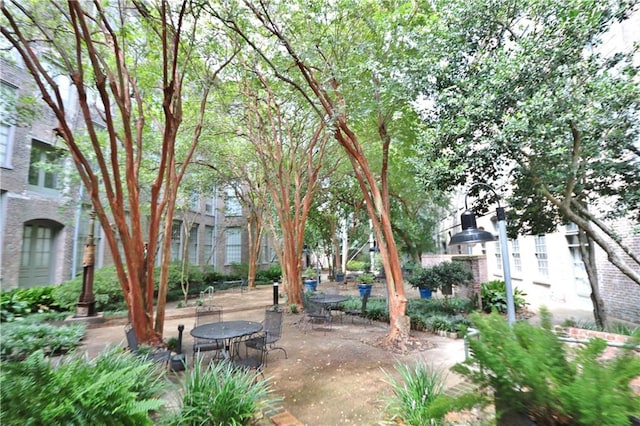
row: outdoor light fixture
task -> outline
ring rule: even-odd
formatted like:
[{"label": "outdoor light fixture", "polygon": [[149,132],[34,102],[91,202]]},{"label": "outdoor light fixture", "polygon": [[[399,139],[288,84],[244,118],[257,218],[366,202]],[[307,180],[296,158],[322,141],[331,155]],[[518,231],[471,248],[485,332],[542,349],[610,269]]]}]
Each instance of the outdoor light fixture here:
[{"label": "outdoor light fixture", "polygon": [[469,189],[465,195],[465,210],[461,216],[461,221],[462,231],[454,235],[450,241],[450,245],[457,245],[472,244],[480,242],[496,241],[492,233],[477,228],[475,213],[467,208],[467,198],[470,191],[474,188],[480,186],[484,187],[491,191],[496,197],[498,205],[496,211],[502,257],[507,303],[507,314],[508,324],[511,325],[515,322],[515,308],[511,278],[506,229],[506,216],[504,208],[500,206],[500,198],[494,189],[489,185],[485,183],[474,183]]}]

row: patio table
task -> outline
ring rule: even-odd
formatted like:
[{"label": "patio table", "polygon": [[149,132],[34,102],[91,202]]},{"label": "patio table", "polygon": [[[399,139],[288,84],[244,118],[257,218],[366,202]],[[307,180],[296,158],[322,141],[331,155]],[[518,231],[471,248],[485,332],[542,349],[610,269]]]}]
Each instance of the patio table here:
[{"label": "patio table", "polygon": [[223,357],[230,358],[229,350],[233,340],[243,338],[241,337],[249,336],[262,330],[262,324],[258,322],[241,320],[224,321],[199,325],[191,330],[190,333],[193,337],[202,339],[213,340],[222,340],[224,343]]}]

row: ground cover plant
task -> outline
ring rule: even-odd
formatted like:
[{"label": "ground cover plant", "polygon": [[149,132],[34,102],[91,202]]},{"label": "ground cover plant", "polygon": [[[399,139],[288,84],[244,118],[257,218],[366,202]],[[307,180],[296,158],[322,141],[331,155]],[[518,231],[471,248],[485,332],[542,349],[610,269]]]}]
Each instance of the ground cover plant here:
[{"label": "ground cover plant", "polygon": [[[507,313],[506,283],[501,280],[493,280],[482,284],[481,285],[482,308],[485,312],[489,313],[495,310],[500,313]],[[527,306],[528,304],[525,299],[526,293],[517,288],[513,288],[513,292],[514,306],[516,311]]]},{"label": "ground cover plant", "polygon": [[28,320],[17,321],[3,325],[0,337],[0,357],[4,360],[22,360],[31,354],[39,350],[48,355],[57,355],[67,353],[79,345],[85,333],[85,325],[80,323],[75,323],[59,326],[44,322],[39,322]]},{"label": "ground cover plant", "polygon": [[53,297],[54,290],[57,286],[41,286],[43,287],[23,288],[18,288],[7,291],[0,292],[0,321],[5,322],[9,322],[24,316],[35,313],[54,312],[62,310],[62,309]]},{"label": "ground cover plant", "polygon": [[1,401],[0,424],[52,424],[79,425],[99,424],[108,425],[153,425],[151,414],[162,407],[164,402],[158,398],[168,382],[163,378],[163,370],[159,366],[118,348],[110,348],[91,361],[82,356],[69,356],[56,363],[46,358],[42,351],[37,351],[22,362],[3,362],[0,374],[0,389]]},{"label": "ground cover plant", "polygon": [[640,373],[640,357],[634,355],[630,350],[624,351],[614,359],[602,359],[601,355],[607,347],[603,339],[592,339],[587,345],[571,351],[557,337],[552,330],[550,314],[544,308],[541,312],[541,327],[521,321],[509,326],[503,317],[495,312],[489,315],[472,314],[471,318],[479,334],[468,341],[472,357],[454,367],[455,371],[468,377],[481,388],[493,389],[497,395],[496,404],[497,414],[502,416],[504,409],[525,414],[540,425],[625,425],[630,423],[630,417],[640,415],[640,399],[630,387],[630,381]]}]

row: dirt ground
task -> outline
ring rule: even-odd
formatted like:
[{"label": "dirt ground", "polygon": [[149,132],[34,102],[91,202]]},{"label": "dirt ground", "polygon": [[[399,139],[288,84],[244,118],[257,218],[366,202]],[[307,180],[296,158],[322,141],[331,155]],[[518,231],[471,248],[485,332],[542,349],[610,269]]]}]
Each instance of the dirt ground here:
[{"label": "dirt ground", "polygon": [[[286,313],[282,339],[278,344],[287,350],[287,359],[281,350],[269,353],[265,375],[271,382],[274,395],[281,398],[280,406],[288,411],[302,423],[308,425],[375,425],[383,423],[386,398],[392,394],[385,372],[395,374],[396,363],[409,364],[421,361],[440,369],[446,370],[452,365],[464,359],[464,345],[462,339],[454,339],[422,333],[413,333],[415,346],[405,354],[394,353],[376,346],[376,342],[386,334],[388,325],[375,322],[371,324],[359,318],[354,321],[348,315],[341,321],[337,319],[330,329],[317,326],[313,329],[303,326],[303,315]],[[240,294],[238,290],[214,294],[214,303],[224,306],[223,320],[243,319],[260,321],[264,314],[264,307],[272,302],[272,288],[264,288]],[[95,355],[107,345],[117,344],[125,346],[123,320],[111,320],[88,330],[84,348],[91,355]],[[185,324],[183,347],[190,364],[193,360],[191,347],[193,341],[187,332],[193,327],[194,307],[178,308],[167,309],[164,337],[177,336],[178,324]],[[446,387],[452,387],[461,382],[461,378],[452,373],[448,373]],[[341,288],[342,292],[353,292],[351,288]]]}]

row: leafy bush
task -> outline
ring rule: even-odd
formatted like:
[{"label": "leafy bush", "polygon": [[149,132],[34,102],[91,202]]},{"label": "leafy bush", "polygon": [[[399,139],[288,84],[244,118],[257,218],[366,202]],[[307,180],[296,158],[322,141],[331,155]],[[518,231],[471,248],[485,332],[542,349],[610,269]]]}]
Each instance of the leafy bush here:
[{"label": "leafy bush", "polygon": [[0,337],[0,355],[2,359],[11,360],[20,360],[24,359],[29,355],[41,349],[46,354],[60,354],[68,352],[78,346],[84,335],[86,325],[78,323],[71,324],[58,327],[47,323],[37,323],[29,321],[20,321],[4,325]]},{"label": "leafy bush", "polygon": [[401,363],[397,363],[395,367],[401,378],[397,379],[389,373],[383,370],[393,390],[393,396],[389,400],[385,410],[392,420],[399,420],[401,424],[421,426],[440,423],[447,412],[468,408],[479,402],[481,397],[470,393],[457,398],[444,394],[445,373],[428,366],[424,363],[420,362],[413,366]]},{"label": "leafy bush", "polygon": [[6,292],[0,292],[0,321],[13,321],[15,318],[24,316],[31,313],[39,313],[51,311],[58,311],[61,309],[54,299],[53,294],[56,286],[41,286],[43,287],[23,288],[19,288]]},{"label": "leafy bush", "polygon": [[469,285],[473,280],[473,275],[467,265],[461,262],[453,261],[455,262],[442,262],[426,268],[420,267],[416,267],[408,278],[408,282],[414,287],[419,288],[426,288],[434,290],[442,289],[443,293],[448,294],[453,285]]},{"label": "leafy bush", "polygon": [[346,265],[346,269],[350,271],[362,271],[365,269],[366,263],[367,262],[355,260],[349,260]]},{"label": "leafy bush", "polygon": [[182,406],[180,411],[169,423],[176,425],[240,425],[245,424],[256,415],[265,404],[269,404],[269,387],[266,379],[259,379],[254,372],[239,370],[229,363],[224,362],[212,364],[208,366],[202,364],[201,360],[196,360],[194,367],[186,373],[182,393]]},{"label": "leafy bush", "polygon": [[[506,285],[504,281],[498,280],[494,280],[481,284],[482,309],[489,314],[494,309],[501,313],[507,312]],[[516,310],[520,309],[528,305],[525,299],[526,295],[527,294],[517,288],[513,288],[514,305]]]},{"label": "leafy bush", "polygon": [[1,409],[0,424],[68,424],[73,425],[96,424],[153,425],[148,412],[161,408],[164,402],[155,398],[167,384],[161,377],[159,367],[116,348],[104,352],[93,363],[80,356],[69,357],[55,366],[38,350],[25,361],[4,363],[0,376]]},{"label": "leafy bush", "polygon": [[[111,311],[122,310],[126,308],[122,289],[114,266],[110,266],[98,269],[94,273],[93,293],[94,292],[96,311]],[[56,302],[65,310],[71,311],[75,310],[82,288],[82,275],[65,282],[55,288],[53,295]]]},{"label": "leafy bush", "polygon": [[265,270],[261,270],[256,272],[256,281],[267,282],[271,283],[275,281],[281,281],[282,273],[281,266],[278,264],[273,264],[269,269]]},{"label": "leafy bush", "polygon": [[585,346],[576,350],[569,360],[566,347],[551,330],[551,320],[548,311],[541,310],[542,328],[523,321],[510,325],[496,311],[488,316],[475,313],[471,317],[479,333],[478,337],[468,341],[473,356],[463,363],[455,365],[453,370],[466,376],[483,388],[492,388],[500,398],[495,402],[505,401],[511,410],[527,413],[538,424],[571,425],[614,425],[629,424],[630,415],[638,415],[638,398],[631,389],[630,382],[640,372],[640,357],[634,356],[631,351],[625,351],[613,360],[604,360],[600,358],[607,345],[602,339],[593,339]]}]

